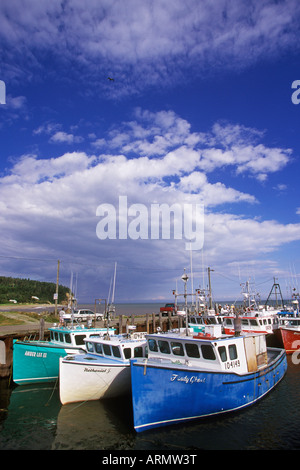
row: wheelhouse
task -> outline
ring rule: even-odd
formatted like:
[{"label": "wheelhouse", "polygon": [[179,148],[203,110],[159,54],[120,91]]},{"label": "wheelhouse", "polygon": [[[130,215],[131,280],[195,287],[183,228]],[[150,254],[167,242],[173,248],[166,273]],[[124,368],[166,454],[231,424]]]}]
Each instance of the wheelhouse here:
[{"label": "wheelhouse", "polygon": [[222,316],[202,316],[194,315],[189,317],[189,324],[194,325],[215,325],[219,324],[222,325],[223,321]]},{"label": "wheelhouse", "polygon": [[[206,339],[199,339],[191,336],[177,338],[174,336],[170,337],[166,334],[159,336],[149,335],[147,339],[148,351],[148,356],[149,360],[157,361],[163,363],[169,362],[173,365],[194,367],[205,370],[222,371],[231,371],[240,374],[247,371],[247,358],[245,354],[245,346],[243,337],[224,336],[222,338]],[[264,346],[262,351],[266,352]]]},{"label": "wheelhouse", "polygon": [[[57,328],[54,327],[49,329],[50,331],[50,342],[54,344],[59,345],[64,347],[69,346],[85,346],[85,339],[95,337],[99,337],[107,332],[107,328],[99,329],[90,329],[82,327],[68,328],[65,327]],[[114,329],[110,329],[108,334],[113,335],[115,331]]]},{"label": "wheelhouse", "polygon": [[92,337],[85,340],[87,352],[88,353],[93,356],[94,355],[102,357],[124,361],[128,361],[132,358],[145,357],[146,355],[146,342],[144,338],[142,338],[138,341],[116,336],[115,339],[106,339],[98,337]]},{"label": "wheelhouse", "polygon": [[290,318],[284,317],[286,318],[280,318],[279,321],[279,326],[282,327],[291,327],[294,329],[300,329],[300,318]]},{"label": "wheelhouse", "polygon": [[[270,316],[262,317],[257,316],[249,317],[251,316],[241,317],[241,325],[243,331],[252,332],[259,332],[272,333],[274,329],[278,329],[279,321],[278,317],[274,316]],[[234,316],[225,316],[223,322],[223,326],[226,333],[234,332]]]}]

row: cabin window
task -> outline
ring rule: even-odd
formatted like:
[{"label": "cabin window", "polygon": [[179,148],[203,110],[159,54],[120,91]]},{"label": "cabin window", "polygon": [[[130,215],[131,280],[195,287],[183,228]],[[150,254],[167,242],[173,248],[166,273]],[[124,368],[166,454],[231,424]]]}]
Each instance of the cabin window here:
[{"label": "cabin window", "polygon": [[170,354],[170,347],[168,342],[166,341],[159,340],[158,343],[160,352],[164,354]]},{"label": "cabin window", "polygon": [[121,354],[120,350],[118,346],[112,346],[112,350],[113,356],[117,358],[121,358]]},{"label": "cabin window", "polygon": [[231,360],[237,359],[237,352],[236,345],[234,344],[230,345],[229,345],[228,351],[229,349],[229,355]]},{"label": "cabin window", "polygon": [[201,350],[203,358],[209,360],[214,360],[216,359],[214,351],[211,345],[209,344],[202,344],[201,346]]},{"label": "cabin window", "polygon": [[60,342],[64,342],[64,337],[63,333],[60,333],[59,336]]},{"label": "cabin window", "polygon": [[248,325],[248,320],[246,319],[242,319],[242,325]]},{"label": "cabin window", "polygon": [[65,337],[65,342],[71,344],[71,338],[70,334],[66,334]]},{"label": "cabin window", "polygon": [[200,358],[200,354],[199,349],[197,344],[191,343],[185,343],[185,347],[186,351],[188,357],[195,358]]},{"label": "cabin window", "polygon": [[134,357],[143,357],[143,348],[140,346],[136,347],[134,349]]},{"label": "cabin window", "polygon": [[54,340],[57,341],[58,341],[58,332],[54,332]]},{"label": "cabin window", "polygon": [[108,356],[111,356],[111,352],[110,345],[104,344],[103,345],[104,354]]},{"label": "cabin window", "polygon": [[76,345],[82,345],[84,344],[84,340],[86,337],[86,335],[76,335],[75,337],[75,341]]},{"label": "cabin window", "polygon": [[232,324],[232,320],[230,319],[226,319],[225,322],[225,324],[231,326]]},{"label": "cabin window", "polygon": [[103,354],[102,345],[101,343],[95,343],[95,349],[98,354]]},{"label": "cabin window", "polygon": [[227,360],[227,355],[226,348],[225,346],[222,346],[218,347],[219,354],[222,361],[222,362],[226,362]]},{"label": "cabin window", "polygon": [[89,342],[87,342],[86,345],[87,351],[91,353],[94,352],[94,347],[93,343]]},{"label": "cabin window", "polygon": [[125,359],[130,359],[131,357],[131,349],[129,348],[124,348],[124,351],[123,349]]},{"label": "cabin window", "polygon": [[250,325],[255,326],[257,326],[257,321],[254,319],[250,319]]},{"label": "cabin window", "polygon": [[153,352],[157,352],[158,350],[157,344],[155,340],[153,339],[149,339],[148,343],[149,347],[149,350]]},{"label": "cabin window", "polygon": [[180,356],[184,356],[184,353],[182,344],[178,342],[171,342],[171,346],[172,352],[174,355]]}]

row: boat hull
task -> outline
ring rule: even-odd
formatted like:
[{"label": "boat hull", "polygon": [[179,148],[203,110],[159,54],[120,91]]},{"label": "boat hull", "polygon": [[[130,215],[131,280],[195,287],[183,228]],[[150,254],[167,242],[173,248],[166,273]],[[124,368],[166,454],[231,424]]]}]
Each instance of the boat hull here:
[{"label": "boat hull", "polygon": [[63,405],[69,403],[97,400],[105,398],[113,398],[130,393],[130,366],[129,361],[125,364],[121,362],[114,361],[107,358],[101,358],[98,360],[90,361],[81,355],[77,360],[75,355],[75,357],[60,359],[59,386],[60,400]]},{"label": "boat hull", "polygon": [[298,329],[290,329],[287,327],[283,327],[281,328],[280,329],[281,337],[284,349],[285,349],[287,354],[291,354],[296,351],[300,349],[300,330]]},{"label": "boat hull", "polygon": [[13,348],[13,381],[17,384],[24,384],[50,382],[54,382],[58,379],[59,371],[59,358],[73,352],[79,353],[83,349],[79,348],[74,349],[70,348],[59,347],[58,345],[53,345],[49,342],[36,341],[26,342],[18,341],[14,341]]},{"label": "boat hull", "polygon": [[287,368],[287,363],[285,351],[272,348],[274,357],[266,367],[254,373],[248,373],[241,376],[233,373],[207,371],[203,371],[173,364],[160,363],[152,364],[145,362],[131,360],[131,375],[134,428],[138,432],[153,428],[187,422],[199,418],[211,416],[244,408],[256,402],[269,392],[283,377]]}]

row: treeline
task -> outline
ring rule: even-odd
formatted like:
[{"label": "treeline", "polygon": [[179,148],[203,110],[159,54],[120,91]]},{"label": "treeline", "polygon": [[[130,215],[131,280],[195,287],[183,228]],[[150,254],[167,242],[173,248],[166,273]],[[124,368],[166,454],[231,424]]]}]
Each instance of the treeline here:
[{"label": "treeline", "polygon": [[[0,304],[7,303],[12,300],[16,300],[19,303],[48,303],[46,302],[54,303],[54,298],[53,297],[56,291],[56,283],[45,282],[27,279],[15,278],[0,276]],[[59,285],[58,292],[58,301],[59,303],[66,300],[66,296],[69,292],[69,288],[61,285]]]}]

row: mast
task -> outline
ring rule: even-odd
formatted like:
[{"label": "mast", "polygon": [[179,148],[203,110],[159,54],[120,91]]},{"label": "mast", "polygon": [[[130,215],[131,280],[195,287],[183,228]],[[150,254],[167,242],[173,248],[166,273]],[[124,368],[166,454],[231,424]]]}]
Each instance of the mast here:
[{"label": "mast", "polygon": [[58,259],[57,272],[56,286],[55,301],[55,317],[57,314],[57,309],[58,297],[58,293],[59,277],[59,272],[60,262]]},{"label": "mast", "polygon": [[214,271],[214,270],[209,267],[208,268],[208,273],[209,289],[209,308],[211,311],[212,307],[212,297],[211,282],[210,273]]},{"label": "mast", "polygon": [[[265,303],[265,306],[267,306],[269,300],[274,288],[274,292],[276,301],[276,308],[278,305],[278,293],[279,293],[281,300],[282,307],[284,304],[283,298],[282,296],[281,289],[279,283],[276,283],[275,280],[276,280],[274,276],[273,281],[273,285],[267,299]],[[277,290],[278,288],[278,292]]]}]

